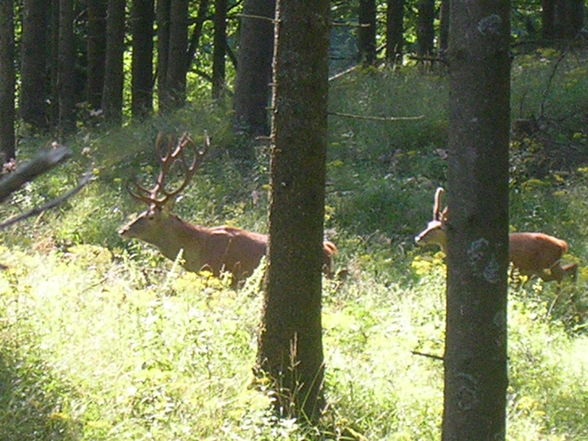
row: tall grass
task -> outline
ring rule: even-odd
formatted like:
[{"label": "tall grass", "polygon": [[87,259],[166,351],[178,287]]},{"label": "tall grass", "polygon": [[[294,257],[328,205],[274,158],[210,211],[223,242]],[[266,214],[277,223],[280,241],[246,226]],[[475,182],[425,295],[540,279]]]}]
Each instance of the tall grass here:
[{"label": "tall grass", "polygon": [[[267,408],[271,395],[252,376],[260,314],[260,270],[242,290],[232,290],[228,280],[187,273],[144,244],[122,242],[115,232],[131,213],[141,210],[123,191],[129,176],[150,180],[157,169],[150,150],[157,129],[172,127],[198,134],[209,129],[215,148],[175,211],[188,220],[207,224],[227,223],[262,231],[266,228],[267,163],[253,167],[236,162],[223,148],[241,143],[232,136],[224,112],[207,105],[185,110],[169,120],[160,119],[114,131],[78,133],[72,147],[80,153],[70,164],[26,188],[0,209],[2,217],[42,202],[74,183],[79,172],[93,163],[97,180],[70,204],[3,233],[0,261],[10,269],[0,272],[0,441],[105,440],[305,440],[309,439],[430,440],[440,439],[443,369],[437,357],[443,354],[444,322],[444,264],[439,252],[413,249],[412,238],[430,216],[433,188],[444,182],[445,86],[443,77],[368,71],[341,79],[332,86],[332,112],[406,116],[424,115],[423,120],[385,123],[331,116],[326,232],[340,249],[335,266],[350,273],[346,280],[325,280],[323,316],[328,409],[320,428],[308,429],[290,420],[276,421]],[[582,441],[588,438],[588,363],[586,239],[588,173],[578,163],[564,174],[560,171],[538,178],[523,172],[513,181],[511,207],[513,230],[541,230],[568,239],[572,250],[564,259],[580,262],[579,281],[558,286],[533,280],[511,285],[509,312],[509,369],[508,440]],[[563,103],[586,100],[587,87],[569,94],[557,90]],[[540,63],[531,67],[546,74]],[[80,152],[89,147],[90,160]],[[584,135],[574,138],[583,147]]]}]

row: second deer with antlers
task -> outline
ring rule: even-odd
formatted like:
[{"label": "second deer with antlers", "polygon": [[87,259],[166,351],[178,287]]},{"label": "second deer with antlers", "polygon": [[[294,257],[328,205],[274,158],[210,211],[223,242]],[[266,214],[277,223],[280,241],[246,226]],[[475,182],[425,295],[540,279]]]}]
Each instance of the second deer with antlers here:
[{"label": "second deer with antlers", "polygon": [[[136,199],[147,204],[148,208],[133,221],[122,228],[118,233],[125,238],[136,238],[156,246],[165,257],[174,260],[182,253],[183,265],[188,271],[210,270],[216,276],[225,271],[231,273],[235,283],[251,275],[266,253],[268,240],[267,235],[228,226],[207,227],[186,222],[170,212],[171,203],[188,184],[201,164],[210,144],[209,138],[205,136],[203,149],[199,151],[188,134],[182,135],[177,141],[172,137],[159,134],[156,143],[156,148],[161,164],[161,169],[153,188],[149,190],[136,183],[133,188],[128,188],[129,193]],[[323,245],[324,258],[323,271],[330,276],[332,257],[336,251],[335,245],[326,240]],[[172,170],[179,168],[183,173],[183,181],[173,189],[166,188],[166,179]],[[192,159],[188,160],[187,150],[191,151]]]},{"label": "second deer with antlers", "polygon": [[[565,241],[543,233],[533,232],[521,232],[509,234],[509,258],[514,267],[518,268],[521,274],[529,276],[535,275],[546,281],[555,280],[559,282],[567,274],[575,278],[578,265],[574,263],[561,266],[561,256],[568,250],[568,245]],[[436,190],[433,209],[433,219],[428,223],[427,228],[414,238],[417,245],[437,244],[445,253],[447,240],[446,228],[448,221],[448,211],[447,206],[441,211],[441,197],[445,191],[441,187]]]}]

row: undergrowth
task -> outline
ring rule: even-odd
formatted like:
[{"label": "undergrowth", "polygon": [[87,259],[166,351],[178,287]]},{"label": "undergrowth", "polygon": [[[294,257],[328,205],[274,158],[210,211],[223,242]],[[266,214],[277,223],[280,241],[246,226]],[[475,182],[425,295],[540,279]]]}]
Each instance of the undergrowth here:
[{"label": "undergrowth", "polygon": [[[116,232],[133,214],[144,209],[125,193],[125,185],[134,176],[147,185],[158,169],[151,150],[157,130],[171,128],[191,131],[197,139],[206,129],[212,135],[213,149],[174,211],[194,223],[234,225],[265,233],[268,185],[266,151],[256,146],[259,164],[238,162],[229,150],[243,141],[233,137],[225,109],[206,104],[165,117],[111,131],[81,130],[71,141],[75,159],[31,184],[0,207],[2,219],[45,202],[74,184],[82,171],[93,168],[95,181],[69,203],[3,233],[0,260],[8,269],[0,273],[0,440],[159,440],[428,440],[439,439],[442,407],[443,356],[445,269],[441,252],[413,247],[413,237],[429,220],[434,188],[445,182],[446,88],[442,75],[367,71],[339,79],[331,88],[330,111],[381,116],[424,116],[417,121],[368,121],[332,115],[330,121],[326,232],[339,248],[335,267],[348,273],[346,280],[324,280],[323,315],[328,409],[319,428],[300,427],[295,420],[276,420],[268,409],[271,395],[252,386],[261,303],[259,270],[241,290],[231,289],[229,281],[205,274],[189,274],[142,243],[121,241]],[[588,169],[584,163],[561,162],[556,169],[536,166],[544,154],[548,164],[555,145],[565,145],[568,151],[586,149],[587,135],[577,118],[565,119],[561,106],[571,106],[578,115],[587,113],[588,92],[573,63],[557,74],[558,87],[549,94],[546,117],[557,116],[565,129],[559,136],[554,124],[514,141],[511,168],[511,230],[541,231],[567,239],[571,249],[563,260],[579,262],[578,281],[559,286],[532,279],[512,282],[509,295],[509,342],[508,441],[579,441],[588,439],[588,336],[587,259]],[[542,100],[541,89],[525,88],[515,67],[513,79],[520,115],[529,118]],[[522,68],[540,72],[532,80],[548,77],[551,64],[540,57]],[[29,138],[23,146],[23,156],[32,155],[42,141]],[[560,84],[574,83],[571,95],[560,89]]]}]

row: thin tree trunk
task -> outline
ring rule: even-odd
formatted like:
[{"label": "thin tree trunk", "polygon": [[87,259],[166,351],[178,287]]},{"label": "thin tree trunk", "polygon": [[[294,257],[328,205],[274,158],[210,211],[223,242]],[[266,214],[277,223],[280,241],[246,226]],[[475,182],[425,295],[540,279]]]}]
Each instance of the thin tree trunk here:
[{"label": "thin tree trunk", "polygon": [[[273,20],[275,13],[275,0],[245,0],[241,22],[240,41],[238,56],[238,65],[233,106],[235,111],[235,126],[237,131],[244,132],[254,136],[269,135],[268,114],[267,108],[269,102],[274,31]],[[251,152],[244,156],[253,156]]]},{"label": "thin tree trunk", "polygon": [[2,155],[0,158],[2,164],[15,157],[15,135],[14,131],[15,117],[15,81],[14,58],[14,5],[13,1],[4,0],[0,2],[0,151]]},{"label": "thin tree trunk", "polygon": [[441,57],[445,57],[448,48],[449,40],[449,24],[450,4],[451,0],[441,0],[440,15],[439,45],[439,54]]},{"label": "thin tree trunk", "polygon": [[48,62],[49,76],[50,98],[48,106],[48,114],[51,127],[57,127],[59,119],[59,105],[58,101],[59,93],[58,87],[59,67],[58,59],[59,55],[59,2],[62,0],[51,0],[51,8],[49,16],[49,39]]},{"label": "thin tree trunk", "polygon": [[20,115],[25,122],[38,129],[43,129],[47,127],[46,102],[48,95],[48,82],[46,61],[47,47],[47,30],[48,10],[46,0],[25,0],[23,8],[23,23],[21,47],[21,82]]},{"label": "thin tree trunk", "polygon": [[324,208],[327,129],[329,0],[296,1],[278,0],[276,27],[271,158],[271,182],[269,263],[265,287],[263,314],[258,351],[258,369],[269,378],[276,393],[275,410],[283,416],[295,416],[317,421],[324,406],[323,379],[324,374],[321,317],[321,268],[324,257],[322,248]]},{"label": "thin tree trunk", "polygon": [[166,79],[166,84],[167,96],[164,101],[164,107],[169,104],[169,108],[179,108],[185,103],[186,95],[187,54],[188,24],[188,0],[175,0],[171,2],[169,16],[170,20],[168,53]]},{"label": "thin tree trunk", "polygon": [[510,95],[510,2],[506,0],[491,2],[473,2],[466,0],[451,0],[450,44],[448,56],[450,72],[450,113],[448,187],[448,253],[446,343],[444,360],[445,382],[442,441],[467,440],[505,440],[507,370],[507,278],[508,256],[508,158],[510,115],[509,107]]},{"label": "thin tree trunk", "polygon": [[159,106],[160,110],[170,107],[169,98],[169,88],[167,82],[168,61],[170,57],[169,52],[170,30],[170,10],[171,0],[157,0],[156,7],[157,35],[157,78]]},{"label": "thin tree trunk", "polygon": [[60,132],[64,134],[73,130],[75,126],[75,108],[74,85],[74,42],[73,21],[74,17],[72,0],[60,0],[59,5],[59,30],[57,83],[58,89],[58,125]]},{"label": "thin tree trunk", "polygon": [[224,93],[225,85],[225,69],[226,64],[225,60],[226,50],[226,32],[227,10],[227,0],[215,0],[214,29],[213,49],[212,94],[212,99],[220,99]]},{"label": "thin tree trunk", "polygon": [[131,19],[132,39],[133,37],[132,50],[132,105],[131,105],[133,117],[140,118],[147,116],[153,111],[153,72],[154,2],[153,0],[134,0]]},{"label": "thin tree trunk", "polygon": [[359,51],[360,61],[365,65],[373,65],[376,60],[376,4],[375,0],[359,0],[359,24],[360,26],[358,31],[359,41]]},{"label": "thin tree trunk", "polygon": [[190,71],[190,67],[194,59],[200,43],[200,39],[202,35],[202,31],[204,23],[205,22],[208,9],[209,0],[200,0],[197,14],[196,19],[194,24],[194,28],[191,35],[188,48],[187,59],[187,65],[186,69],[188,73]]},{"label": "thin tree trunk", "polygon": [[554,0],[542,0],[542,35],[544,39],[548,40],[552,40],[554,37]]},{"label": "thin tree trunk", "polygon": [[429,57],[434,53],[434,40],[435,36],[434,27],[435,9],[434,0],[418,0],[417,40],[417,55],[424,58]]},{"label": "thin tree trunk", "polygon": [[387,3],[386,39],[386,58],[389,63],[402,63],[402,57],[404,41],[403,35],[404,31],[404,0],[388,0]]},{"label": "thin tree trunk", "polygon": [[87,100],[91,108],[95,110],[101,108],[102,104],[102,95],[104,83],[106,43],[106,24],[107,0],[88,0],[87,6],[88,18],[87,60]]},{"label": "thin tree trunk", "polygon": [[109,0],[108,4],[107,23],[107,39],[105,69],[105,76],[103,92],[103,108],[106,120],[114,124],[121,124],[122,120],[123,90],[124,77],[123,64],[125,25],[125,0]]}]

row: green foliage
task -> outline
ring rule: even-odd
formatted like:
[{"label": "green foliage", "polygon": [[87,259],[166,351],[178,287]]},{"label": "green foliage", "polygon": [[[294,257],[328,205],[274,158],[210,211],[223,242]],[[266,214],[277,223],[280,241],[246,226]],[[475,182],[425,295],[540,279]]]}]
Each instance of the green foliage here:
[{"label": "green foliage", "polygon": [[[229,224],[265,232],[267,204],[267,151],[257,147],[257,165],[233,159],[241,142],[231,134],[227,109],[203,103],[170,116],[108,132],[82,130],[71,142],[76,158],[18,192],[0,211],[2,219],[45,202],[74,185],[80,173],[89,167],[95,170],[95,181],[69,203],[3,233],[0,262],[10,268],[0,272],[0,440],[16,440],[285,440],[431,440],[439,438],[443,379],[442,362],[430,356],[443,356],[445,269],[441,252],[413,247],[413,236],[430,220],[434,187],[445,182],[446,90],[444,78],[370,70],[338,79],[332,87],[331,111],[387,117],[425,115],[422,120],[385,122],[331,116],[326,219],[328,237],[339,246],[335,267],[348,278],[325,280],[323,317],[328,411],[319,428],[302,427],[292,420],[277,421],[268,411],[271,394],[253,380],[263,272],[261,268],[240,291],[231,289],[228,280],[184,272],[177,263],[164,260],[155,250],[139,242],[123,242],[115,231],[143,207],[125,194],[125,184],[135,176],[149,187],[158,171],[152,145],[158,130],[190,131],[197,138],[208,129],[214,144],[205,162],[174,210],[186,220],[206,224]],[[549,126],[549,136],[524,138],[513,145],[511,196],[511,226],[515,231],[538,230],[565,238],[571,246],[563,261],[580,263],[578,281],[559,286],[532,279],[511,285],[509,313],[510,338],[509,441],[580,441],[587,438],[588,355],[588,271],[586,267],[588,168],[570,160],[555,168],[537,165],[536,155],[558,146],[586,148],[584,128],[573,119]],[[550,94],[550,110],[569,104],[575,111],[587,102],[583,87],[573,91],[578,101],[564,92]],[[540,102],[542,89],[525,89],[527,102]],[[549,62],[523,60],[544,76]],[[27,138],[24,152],[32,154],[40,141]],[[521,96],[520,80],[515,80],[515,96]],[[573,69],[560,71],[562,76],[574,76]]]}]

